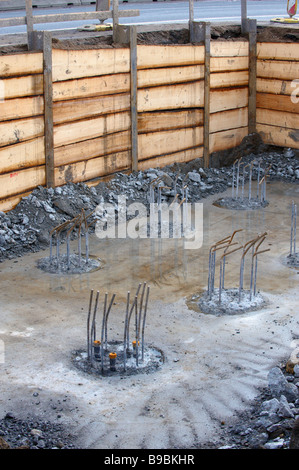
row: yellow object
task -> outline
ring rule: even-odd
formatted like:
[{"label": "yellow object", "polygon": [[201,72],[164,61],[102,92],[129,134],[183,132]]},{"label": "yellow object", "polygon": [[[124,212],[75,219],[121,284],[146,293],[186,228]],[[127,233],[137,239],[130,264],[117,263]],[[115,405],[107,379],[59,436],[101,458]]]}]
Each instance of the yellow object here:
[{"label": "yellow object", "polygon": [[116,359],[117,355],[117,354],[112,352],[112,353],[109,354],[109,358],[112,359]]},{"label": "yellow object", "polygon": [[290,24],[297,24],[299,23],[299,19],[295,18],[276,18],[269,20],[272,22],[276,22]]},{"label": "yellow object", "polygon": [[80,31],[101,31],[112,30],[114,25],[106,23],[108,24],[92,25],[87,25],[77,29]]}]

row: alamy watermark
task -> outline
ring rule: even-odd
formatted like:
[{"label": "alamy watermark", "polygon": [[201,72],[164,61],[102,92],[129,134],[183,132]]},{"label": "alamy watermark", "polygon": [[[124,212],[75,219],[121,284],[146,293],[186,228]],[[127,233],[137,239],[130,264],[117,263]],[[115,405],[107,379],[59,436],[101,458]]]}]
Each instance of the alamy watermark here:
[{"label": "alamy watermark", "polygon": [[5,98],[5,88],[4,81],[0,79],[0,103],[4,102]]},{"label": "alamy watermark", "polygon": [[291,87],[294,88],[294,89],[291,94],[291,99],[292,103],[297,104],[299,103],[299,79],[294,79],[291,83]]},{"label": "alamy watermark", "polygon": [[126,238],[137,239],[137,238],[144,239],[148,238],[155,239],[159,238],[164,239],[183,239],[185,249],[197,249],[201,248],[203,241],[203,203],[186,203],[182,204],[176,203],[169,204],[163,203],[150,203],[148,206],[144,204],[135,202],[128,205],[126,197],[121,195],[118,198],[117,206],[111,203],[101,202],[96,209],[96,213],[97,221],[95,229],[96,236],[101,239],[106,238],[115,238],[122,239]]}]

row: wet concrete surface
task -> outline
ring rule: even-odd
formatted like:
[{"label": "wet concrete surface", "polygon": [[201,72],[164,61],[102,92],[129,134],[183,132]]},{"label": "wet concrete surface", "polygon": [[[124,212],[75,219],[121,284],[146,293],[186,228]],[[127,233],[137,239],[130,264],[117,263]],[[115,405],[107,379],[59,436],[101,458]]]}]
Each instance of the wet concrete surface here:
[{"label": "wet concrete surface", "polygon": [[[16,260],[5,261],[0,266],[1,293],[0,336],[4,361],[0,362],[1,378],[0,416],[12,411],[20,418],[32,415],[62,423],[74,433],[77,445],[86,448],[109,449],[164,449],[221,446],[221,423],[231,419],[247,407],[260,388],[266,385],[268,371],[289,356],[299,335],[298,296],[298,270],[285,265],[280,258],[289,252],[291,202],[299,200],[299,185],[270,182],[267,187],[268,206],[255,211],[228,210],[213,205],[217,195],[204,200],[204,245],[197,250],[182,250],[182,240],[101,240],[92,236],[90,254],[103,260],[103,269],[82,275],[63,275],[46,273],[37,268],[38,261],[46,252],[31,254]],[[117,294],[109,320],[109,336],[118,342],[122,339],[127,291],[135,292],[139,282],[147,282],[151,287],[145,334],[146,344],[163,351],[166,362],[154,372],[129,375],[92,376],[77,369],[72,362],[73,351],[84,349],[86,344],[86,322],[90,289],[99,290],[101,308],[105,292]],[[257,286],[268,301],[264,309],[231,316],[205,314],[188,307],[190,297],[207,289],[209,245],[241,228],[240,241],[246,241],[258,233],[268,232],[264,247],[272,250],[260,256]],[[238,286],[238,258],[232,258],[226,266],[226,285],[232,287]],[[245,273],[244,284],[248,283],[248,273]],[[223,196],[229,196],[229,190]]]}]

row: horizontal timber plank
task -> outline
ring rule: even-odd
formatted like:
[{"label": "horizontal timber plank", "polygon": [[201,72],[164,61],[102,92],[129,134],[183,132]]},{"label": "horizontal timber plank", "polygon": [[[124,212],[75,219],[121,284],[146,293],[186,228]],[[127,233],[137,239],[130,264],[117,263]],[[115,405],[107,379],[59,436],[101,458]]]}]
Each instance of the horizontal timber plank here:
[{"label": "horizontal timber plank", "polygon": [[81,50],[63,50],[53,49],[53,64],[52,66],[53,82],[80,78],[84,78],[93,76],[106,75],[117,73],[128,73],[130,70],[130,52],[129,48],[109,48],[105,49]]},{"label": "horizontal timber plank", "polygon": [[299,62],[289,61],[267,60],[257,60],[257,77],[268,78],[273,78],[285,80],[293,80],[299,78]]},{"label": "horizontal timber plank", "polygon": [[257,108],[271,109],[273,110],[289,112],[294,113],[298,113],[299,104],[292,101],[288,95],[278,95],[267,93],[257,93],[256,98]]},{"label": "horizontal timber plank", "polygon": [[248,70],[249,66],[249,58],[247,57],[224,57],[220,58],[211,57],[210,62],[210,69],[211,73],[216,72],[224,72],[226,71],[230,72],[235,71]]},{"label": "horizontal timber plank", "polygon": [[229,72],[215,73],[211,73],[210,78],[210,88],[220,88],[240,86],[244,86],[248,85],[249,81],[249,73],[248,69],[243,71]]},{"label": "horizontal timber plank", "polygon": [[95,178],[112,174],[118,171],[122,171],[130,168],[131,162],[131,151],[126,151],[124,152],[116,153],[109,155],[87,160],[88,161],[79,162],[64,166],[55,168],[55,185],[58,186],[71,182],[75,182],[74,183],[87,181]]},{"label": "horizontal timber plank", "polygon": [[260,135],[264,143],[277,146],[299,149],[299,129],[288,129],[283,127],[271,126],[257,123],[257,131]]},{"label": "horizontal timber plank", "polygon": [[35,97],[17,98],[9,100],[0,101],[0,117],[1,121],[15,120],[24,118],[28,117],[32,117],[42,115],[44,111],[44,100],[42,96],[37,96]]},{"label": "horizontal timber plank", "polygon": [[6,122],[0,123],[0,147],[2,147],[13,144],[16,144],[23,141],[30,140],[36,137],[42,136],[44,133],[44,117],[35,117],[37,118],[32,118],[17,120]]},{"label": "horizontal timber plank", "polygon": [[8,198],[2,199],[0,199],[0,211],[4,212],[8,212],[12,210],[19,204],[23,197],[29,196],[28,195],[32,192],[30,191],[28,192],[22,193],[18,195],[13,196]]},{"label": "horizontal timber plank", "polygon": [[212,41],[210,46],[211,50],[211,57],[234,57],[249,56],[249,45],[248,41],[220,41]]},{"label": "horizontal timber plank", "polygon": [[291,95],[294,90],[294,86],[292,86],[293,81],[275,79],[271,79],[257,78],[257,92],[274,94]]},{"label": "horizontal timber plank", "polygon": [[137,68],[142,69],[168,67],[189,65],[202,64],[204,63],[204,46],[184,45],[137,45]]},{"label": "horizontal timber plank", "polygon": [[14,98],[32,96],[39,95],[43,94],[43,74],[34,74],[36,75],[31,75],[20,77],[11,78],[3,79],[2,83],[4,94],[3,98],[6,100]]},{"label": "horizontal timber plank", "polygon": [[299,128],[299,117],[297,113],[289,113],[284,111],[280,111],[258,108],[257,107],[257,112],[256,119],[259,124],[265,124],[274,126],[294,129]]},{"label": "horizontal timber plank", "polygon": [[201,81],[181,84],[140,89],[139,89],[137,94],[138,112],[154,111],[176,109],[182,108],[203,107],[204,103],[204,84],[203,80]]},{"label": "horizontal timber plank", "polygon": [[150,87],[152,86],[167,85],[188,82],[199,80],[204,78],[204,65],[189,65],[191,66],[175,67],[168,67],[153,69],[146,69],[138,70],[137,76],[138,84],[138,88]]},{"label": "horizontal timber plank", "polygon": [[229,149],[239,145],[242,141],[244,137],[248,136],[248,127],[243,127],[245,128],[240,128],[229,130],[214,133],[210,135],[210,153],[214,152]]},{"label": "horizontal timber plank", "polygon": [[240,127],[244,127],[248,126],[248,106],[243,108],[235,109],[227,111],[216,113],[211,114],[210,119],[210,133],[219,132],[225,130],[234,129]]},{"label": "horizontal timber plank", "polygon": [[40,167],[35,167],[4,174],[0,175],[0,197],[1,199],[5,198],[25,192],[33,189],[40,185],[43,186],[45,185],[45,166],[38,166]]},{"label": "horizontal timber plank", "polygon": [[214,113],[237,108],[242,108],[248,106],[248,87],[244,88],[239,88],[227,89],[221,90],[223,89],[217,89],[211,90],[210,95],[210,113]]},{"label": "horizontal timber plank", "polygon": [[126,131],[99,137],[97,138],[61,147],[54,149],[54,165],[57,167],[94,158],[114,153],[118,153],[127,150],[131,149],[131,135],[130,130]]},{"label": "horizontal timber plank", "polygon": [[138,116],[138,133],[145,133],[165,130],[199,126],[203,125],[203,109],[190,109],[192,110],[168,111],[156,112],[140,113]]},{"label": "horizontal timber plank", "polygon": [[[28,141],[8,146],[0,149],[0,174],[11,172],[25,168],[43,165],[45,164],[45,152],[44,137],[38,137],[38,138]],[[1,194],[1,188],[0,191],[0,197],[2,197]]]},{"label": "horizontal timber plank", "polygon": [[257,59],[284,60],[292,60],[299,61],[299,47],[298,43],[269,43],[267,42],[263,43],[257,42]]},{"label": "horizontal timber plank", "polygon": [[130,109],[130,94],[120,94],[103,96],[99,97],[55,102],[53,105],[53,119],[54,125],[70,121],[74,121],[100,115],[111,113],[116,113],[128,110]]},{"label": "horizontal timber plank", "polygon": [[0,77],[3,78],[18,76],[22,75],[37,74],[41,74],[43,71],[43,53],[26,53],[22,54],[4,55],[0,56]]},{"label": "horizontal timber plank", "polygon": [[82,121],[77,121],[73,123],[63,124],[59,126],[54,126],[54,148],[60,146],[91,139],[102,135],[111,134],[129,129],[130,125],[130,112],[121,112],[123,113],[111,114]]},{"label": "horizontal timber plank", "polygon": [[130,73],[123,73],[121,74],[115,74],[70,80],[59,82],[55,82],[53,85],[53,101],[67,100],[109,95],[116,93],[124,93],[130,91]]},{"label": "horizontal timber plank", "polygon": [[138,148],[139,160],[142,160],[162,155],[176,152],[180,150],[184,150],[198,146],[203,145],[203,127],[197,127],[193,128],[189,128],[172,130],[146,134],[138,134]]},{"label": "horizontal timber plank", "polygon": [[196,147],[182,151],[164,155],[158,157],[140,161],[138,165],[139,170],[143,171],[152,168],[160,168],[176,163],[185,163],[193,160],[199,158],[203,158],[203,147]]}]

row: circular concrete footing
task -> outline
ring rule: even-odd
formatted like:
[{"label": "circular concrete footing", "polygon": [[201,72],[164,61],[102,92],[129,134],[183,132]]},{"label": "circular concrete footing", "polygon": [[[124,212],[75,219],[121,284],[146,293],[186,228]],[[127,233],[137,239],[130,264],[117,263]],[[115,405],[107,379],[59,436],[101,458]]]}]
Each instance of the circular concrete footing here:
[{"label": "circular concrete footing", "polygon": [[[97,356],[93,355],[92,359],[88,359],[86,350],[80,350],[72,352],[72,362],[74,366],[85,373],[95,376],[135,375],[142,373],[151,373],[157,371],[162,365],[165,359],[162,351],[152,346],[144,347],[144,354],[142,360],[142,349],[139,345],[138,364],[136,360],[136,354],[131,350],[126,352],[126,361],[124,361],[124,355],[123,342],[118,342],[114,341],[107,344],[107,350],[104,346],[103,355],[103,366],[102,368],[101,351],[98,352]],[[116,353],[116,359],[111,369],[111,365],[109,355],[111,353]],[[126,369],[124,366],[124,362],[126,362]]]},{"label": "circular concrete footing", "polygon": [[299,252],[296,253],[282,256],[280,259],[282,263],[283,264],[291,268],[298,269],[299,267]]},{"label": "circular concrete footing", "polygon": [[225,198],[221,198],[214,202],[215,206],[227,209],[236,210],[253,210],[260,209],[267,206],[269,203],[266,201],[262,202],[259,200],[255,198],[256,199],[243,198],[239,197],[241,198],[223,197]]},{"label": "circular concrete footing", "polygon": [[90,256],[87,262],[83,254],[80,259],[77,254],[71,254],[68,261],[67,255],[60,256],[59,261],[53,256],[51,260],[50,257],[43,258],[37,261],[37,267],[46,272],[54,274],[82,274],[92,272],[102,268],[104,264],[102,260]]},{"label": "circular concrete footing", "polygon": [[250,297],[250,290],[242,290],[241,297],[239,299],[239,289],[234,289],[222,289],[221,294],[221,298],[219,298],[219,289],[215,289],[213,294],[210,296],[207,292],[197,295],[193,295],[191,299],[188,302],[188,306],[193,309],[202,313],[211,314],[216,316],[240,314],[261,309],[268,303],[262,294],[258,292],[255,296]]}]

